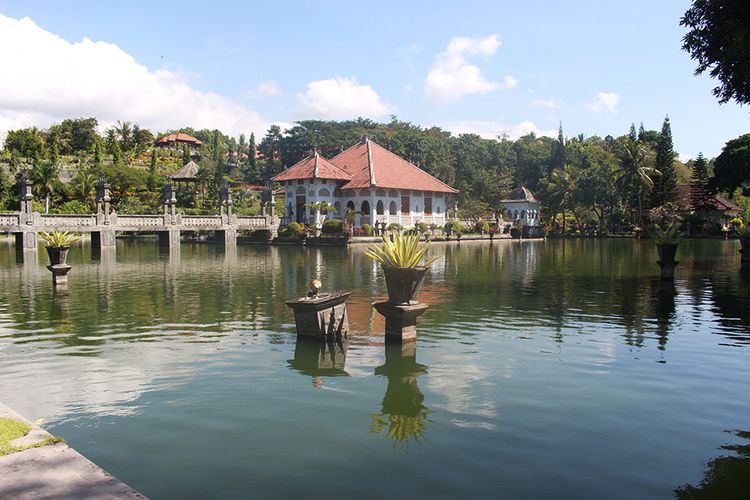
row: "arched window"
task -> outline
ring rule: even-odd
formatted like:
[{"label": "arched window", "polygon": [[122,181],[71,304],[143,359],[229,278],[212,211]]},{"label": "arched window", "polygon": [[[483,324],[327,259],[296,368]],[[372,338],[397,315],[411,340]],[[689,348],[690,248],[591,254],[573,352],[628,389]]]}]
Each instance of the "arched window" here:
[{"label": "arched window", "polygon": [[512,220],[513,216],[513,214],[511,210],[508,210],[507,213],[507,217]]},{"label": "arched window", "polygon": [[419,212],[419,205],[415,205],[415,212]]},{"label": "arched window", "polygon": [[319,191],[319,196],[324,197],[328,197],[330,196],[330,192],[328,189],[324,188]]},{"label": "arched window", "polygon": [[337,200],[334,204],[335,211],[335,215],[340,217],[342,215],[341,212],[341,203],[338,201]]},{"label": "arched window", "polygon": [[303,195],[305,194],[305,190],[304,187],[300,187],[302,186],[296,188],[296,194],[300,194]]},{"label": "arched window", "polygon": [[438,205],[436,209],[436,213],[439,214],[441,214],[441,207]]},{"label": "arched window", "polygon": [[361,211],[363,215],[369,216],[371,212],[369,202],[365,200],[365,201],[362,202],[361,207]]},{"label": "arched window", "polygon": [[513,220],[517,220],[518,218],[518,210],[515,210],[513,216]]},{"label": "arched window", "polygon": [[522,210],[520,215],[521,219],[526,219],[526,210]]},{"label": "arched window", "polygon": [[384,213],[384,206],[382,201],[380,200],[378,200],[376,206],[376,211],[377,215],[383,215]]},{"label": "arched window", "polygon": [[397,215],[397,205],[395,201],[391,201],[389,205],[389,215]]},{"label": "arched window", "polygon": [[355,206],[353,201],[348,201],[346,207],[348,209],[355,210]]}]

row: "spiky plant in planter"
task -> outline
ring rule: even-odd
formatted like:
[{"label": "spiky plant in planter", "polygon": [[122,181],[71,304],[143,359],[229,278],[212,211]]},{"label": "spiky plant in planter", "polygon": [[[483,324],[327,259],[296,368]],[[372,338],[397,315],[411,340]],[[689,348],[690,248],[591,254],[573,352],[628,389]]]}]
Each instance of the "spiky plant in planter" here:
[{"label": "spiky plant in planter", "polygon": [[659,225],[655,226],[652,236],[656,244],[659,255],[660,261],[667,265],[675,265],[675,257],[678,245],[682,239],[682,233],[677,225],[668,224],[664,225]]},{"label": "spiky plant in planter", "polygon": [[49,232],[41,232],[39,236],[45,243],[47,252],[52,266],[66,263],[67,256],[70,245],[80,239],[78,236],[70,232],[53,230]]},{"label": "spiky plant in planter", "polygon": [[417,296],[428,266],[439,257],[427,257],[426,254],[430,243],[420,243],[420,234],[404,235],[397,233],[390,238],[384,237],[382,243],[376,246],[372,246],[365,252],[366,256],[381,264],[385,275],[389,299],[389,303],[400,305],[417,303]]}]

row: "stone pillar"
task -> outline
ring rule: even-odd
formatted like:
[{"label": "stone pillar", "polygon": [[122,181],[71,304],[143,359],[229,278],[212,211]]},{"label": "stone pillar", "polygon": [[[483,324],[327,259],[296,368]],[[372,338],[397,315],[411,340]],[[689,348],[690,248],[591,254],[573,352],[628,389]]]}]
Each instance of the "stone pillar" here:
[{"label": "stone pillar", "polygon": [[33,184],[28,175],[28,171],[25,169],[21,171],[19,181],[19,196],[20,208],[19,223],[22,224],[33,225],[33,195],[32,190]]},{"label": "stone pillar", "polygon": [[165,226],[177,224],[176,209],[176,191],[174,183],[170,180],[164,184],[163,189],[162,199],[164,210],[163,209],[164,224]]},{"label": "stone pillar", "polygon": [[386,343],[403,343],[416,341],[416,327],[417,317],[424,313],[430,305],[418,303],[413,305],[395,305],[388,302],[381,302],[373,305],[377,311],[386,318],[385,333],[385,339]]},{"label": "stone pillar", "polygon": [[102,231],[92,231],[91,236],[92,250],[100,250],[103,248],[112,248],[116,246],[116,236],[115,231],[111,230],[104,230]]},{"label": "stone pillar", "polygon": [[159,243],[160,247],[178,247],[180,244],[180,231],[175,229],[171,229],[164,231],[158,231]]},{"label": "stone pillar", "polygon": [[38,240],[36,231],[24,231],[16,233],[15,234],[16,251],[27,252],[31,251],[36,252],[37,248]]},{"label": "stone pillar", "polygon": [[215,230],[215,243],[225,246],[232,246],[236,245],[237,233],[236,229],[226,229],[222,230]]}]

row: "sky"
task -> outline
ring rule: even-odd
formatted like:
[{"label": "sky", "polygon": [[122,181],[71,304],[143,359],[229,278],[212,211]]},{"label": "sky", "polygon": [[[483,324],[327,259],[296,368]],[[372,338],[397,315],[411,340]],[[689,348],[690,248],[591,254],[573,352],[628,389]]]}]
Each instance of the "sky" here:
[{"label": "sky", "polygon": [[46,127],[67,118],[95,116],[103,129],[121,120],[136,123],[157,133],[178,127],[217,128],[236,137],[253,132],[260,139],[271,123],[287,127],[301,119],[352,119],[360,116],[387,123],[392,115],[425,128],[435,125],[455,133],[476,133],[490,139],[505,134],[513,139],[528,132],[556,136],[561,121],[565,136],[623,135],[632,123],[659,130],[666,115],[670,117],[675,149],[684,161],[700,153],[714,158],[727,141],[750,131],[750,110],[732,102],[720,106],[710,90],[717,84],[707,76],[694,77],[695,64],[680,46],[685,31],[678,22],[691,2],[674,0],[613,2],[597,1],[446,1],[312,2],[183,1],[138,2],[0,0],[0,140],[8,130],[29,126]]}]

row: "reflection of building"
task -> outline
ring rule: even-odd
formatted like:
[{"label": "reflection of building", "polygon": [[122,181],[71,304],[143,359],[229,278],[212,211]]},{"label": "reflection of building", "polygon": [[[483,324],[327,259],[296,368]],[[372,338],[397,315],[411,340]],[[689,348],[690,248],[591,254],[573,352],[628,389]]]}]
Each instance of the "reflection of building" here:
[{"label": "reflection of building", "polygon": [[284,183],[285,193],[285,214],[292,221],[318,223],[319,216],[311,216],[308,206],[325,201],[336,209],[331,217],[342,218],[347,207],[358,213],[355,222],[356,226],[381,222],[412,226],[418,222],[444,224],[446,220],[446,212],[452,197],[457,191],[419,168],[365,137],[361,142],[344,151],[329,161],[315,152],[273,178],[272,181]]}]

